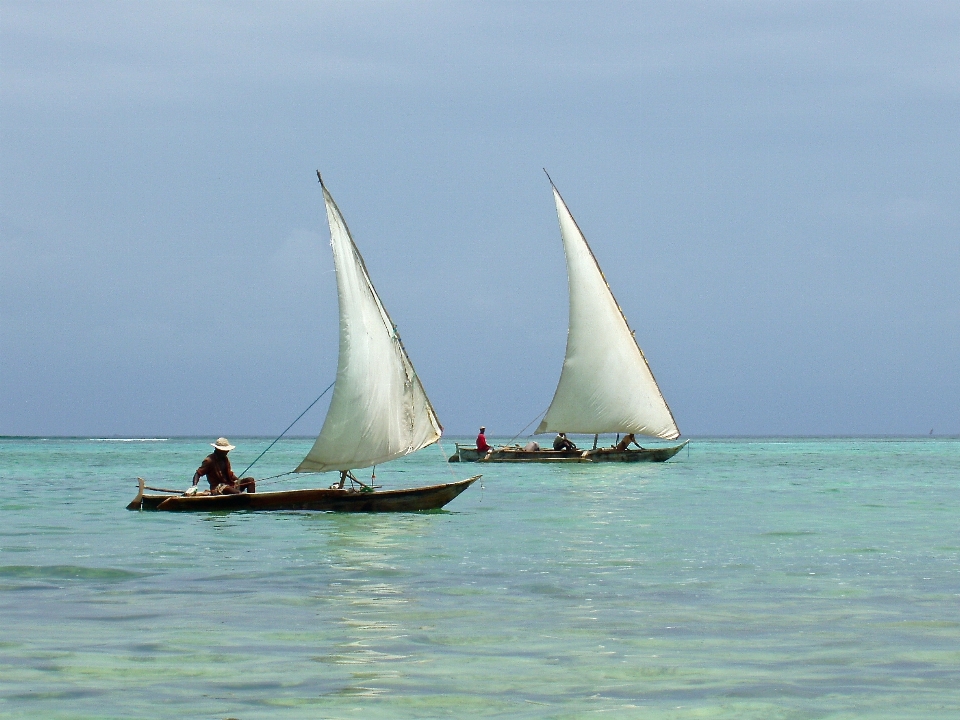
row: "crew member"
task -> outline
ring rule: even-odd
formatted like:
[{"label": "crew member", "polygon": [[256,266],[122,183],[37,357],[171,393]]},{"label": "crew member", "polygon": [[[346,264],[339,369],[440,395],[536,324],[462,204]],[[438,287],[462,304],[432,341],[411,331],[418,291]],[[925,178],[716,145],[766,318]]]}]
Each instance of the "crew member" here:
[{"label": "crew member", "polygon": [[482,453],[486,453],[493,449],[489,446],[485,437],[485,433],[486,427],[481,426],[476,442],[477,450]]},{"label": "crew member", "polygon": [[215,495],[237,494],[245,491],[251,493],[256,491],[255,481],[253,477],[238,479],[232,470],[228,455],[229,451],[235,448],[226,438],[220,437],[216,442],[211,444],[214,448],[213,452],[205,458],[195,474],[192,482],[193,486],[197,486],[200,478],[205,476],[210,486],[210,494]]},{"label": "crew member", "polygon": [[629,433],[622,438],[616,445],[614,450],[621,451],[627,450],[630,444],[636,445],[638,449],[643,450],[642,446],[637,442],[633,433]]},{"label": "crew member", "polygon": [[570,440],[566,436],[564,432],[559,432],[553,442],[553,447],[555,451],[566,450],[578,450],[577,446]]}]

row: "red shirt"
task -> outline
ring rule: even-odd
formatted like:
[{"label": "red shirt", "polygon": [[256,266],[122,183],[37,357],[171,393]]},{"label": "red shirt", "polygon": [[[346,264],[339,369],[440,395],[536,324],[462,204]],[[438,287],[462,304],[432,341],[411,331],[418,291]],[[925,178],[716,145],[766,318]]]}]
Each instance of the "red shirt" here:
[{"label": "red shirt", "polygon": [[478,451],[485,452],[490,450],[491,448],[487,443],[484,433],[480,433],[477,438],[476,444]]}]

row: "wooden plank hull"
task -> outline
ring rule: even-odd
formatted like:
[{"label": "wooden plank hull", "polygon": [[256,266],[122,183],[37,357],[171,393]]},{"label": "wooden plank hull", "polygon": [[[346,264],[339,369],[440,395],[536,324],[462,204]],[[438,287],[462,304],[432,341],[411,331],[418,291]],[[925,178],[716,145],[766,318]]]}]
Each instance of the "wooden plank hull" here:
[{"label": "wooden plank hull", "polygon": [[471,446],[462,446],[458,444],[456,453],[449,458],[448,462],[582,462],[583,450],[567,451],[544,450],[534,451],[527,451],[517,447],[504,447],[482,452]]},{"label": "wooden plank hull", "polygon": [[521,449],[507,448],[499,448],[491,451],[480,461],[497,463],[510,462],[569,463],[575,463],[588,462],[584,459],[582,450],[549,450],[529,451]]},{"label": "wooden plank hull", "polygon": [[585,451],[584,458],[592,462],[663,462],[673,457],[685,447],[688,440],[678,446],[619,451],[614,448],[608,448]]},{"label": "wooden plank hull", "polygon": [[142,485],[137,498],[128,505],[128,509],[181,512],[302,510],[344,512],[412,512],[442,508],[482,476],[478,475],[458,482],[409,489],[368,492],[357,492],[345,489],[312,489],[213,496],[157,495],[144,495]]},{"label": "wooden plank hull", "polygon": [[486,452],[479,451],[476,447],[464,446],[457,444],[456,447],[456,452],[448,458],[448,462],[476,462],[482,459]]},{"label": "wooden plank hull", "polygon": [[526,462],[547,463],[625,462],[663,462],[675,456],[689,441],[685,442],[677,446],[619,451],[613,448],[600,448],[593,450],[556,451],[552,450],[526,451],[520,448],[498,448],[482,454],[474,448],[457,446],[457,453],[449,458],[448,462],[489,462],[500,463],[507,462],[522,463]]}]

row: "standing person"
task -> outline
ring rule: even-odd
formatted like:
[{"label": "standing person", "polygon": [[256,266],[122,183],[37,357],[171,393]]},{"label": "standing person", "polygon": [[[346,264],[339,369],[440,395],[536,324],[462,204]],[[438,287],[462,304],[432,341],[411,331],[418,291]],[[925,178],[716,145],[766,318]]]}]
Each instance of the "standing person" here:
[{"label": "standing person", "polygon": [[578,450],[577,446],[570,440],[566,436],[564,432],[559,432],[553,442],[553,447],[555,451],[566,450]]},{"label": "standing person", "polygon": [[226,438],[220,437],[216,442],[211,444],[214,448],[213,452],[205,458],[195,474],[192,482],[193,486],[197,486],[200,478],[206,476],[210,486],[210,493],[214,495],[237,494],[244,491],[251,493],[256,491],[255,481],[253,477],[238,479],[232,470],[228,455],[229,451],[235,448]]},{"label": "standing person", "polygon": [[476,445],[479,452],[484,453],[489,452],[492,448],[489,446],[485,437],[485,432],[486,428],[481,425],[479,433],[477,437]]}]

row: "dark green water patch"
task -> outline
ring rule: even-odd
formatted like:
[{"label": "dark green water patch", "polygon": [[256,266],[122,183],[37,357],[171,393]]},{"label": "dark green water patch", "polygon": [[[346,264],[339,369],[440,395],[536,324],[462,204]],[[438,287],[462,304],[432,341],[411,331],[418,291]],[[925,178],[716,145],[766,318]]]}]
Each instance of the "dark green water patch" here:
[{"label": "dark green water patch", "polygon": [[105,695],[104,691],[99,690],[81,689],[76,690],[48,691],[32,692],[28,693],[7,695],[7,699],[12,701],[21,700],[28,700],[33,702],[45,700],[69,700],[94,697]]},{"label": "dark green water patch", "polygon": [[558,586],[545,583],[538,583],[524,586],[525,590],[536,595],[544,595],[555,598],[562,599],[571,599],[577,597],[566,590]]},{"label": "dark green water patch", "polygon": [[130,571],[110,568],[92,568],[80,566],[61,565],[47,566],[30,566],[15,565],[11,566],[0,566],[0,578],[15,578],[52,581],[71,580],[92,580],[104,582],[119,582],[144,577],[144,574]]},{"label": "dark green water patch", "polygon": [[761,537],[794,537],[816,535],[817,533],[813,531],[774,531],[768,532],[761,533]]}]

